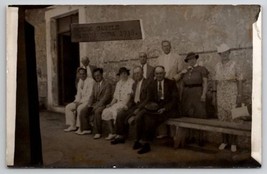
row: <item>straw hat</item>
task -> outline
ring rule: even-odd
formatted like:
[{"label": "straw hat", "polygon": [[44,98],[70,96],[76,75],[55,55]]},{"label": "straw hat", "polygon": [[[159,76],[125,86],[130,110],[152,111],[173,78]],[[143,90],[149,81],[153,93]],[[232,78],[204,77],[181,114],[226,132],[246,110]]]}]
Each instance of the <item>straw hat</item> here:
[{"label": "straw hat", "polygon": [[185,62],[189,62],[187,61],[194,58],[197,59],[199,58],[199,55],[193,52],[189,52],[191,53],[188,53],[184,60]]},{"label": "straw hat", "polygon": [[230,47],[226,44],[224,43],[220,45],[217,47],[217,53],[222,53],[230,50]]}]

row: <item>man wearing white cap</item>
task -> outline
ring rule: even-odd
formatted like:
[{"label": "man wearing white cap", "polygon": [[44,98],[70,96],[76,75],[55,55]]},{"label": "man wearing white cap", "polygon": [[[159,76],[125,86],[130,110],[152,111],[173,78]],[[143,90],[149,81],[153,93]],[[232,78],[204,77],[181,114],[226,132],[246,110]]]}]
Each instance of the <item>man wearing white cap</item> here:
[{"label": "man wearing white cap", "polygon": [[[215,76],[213,88],[213,104],[215,104],[217,99],[218,117],[220,120],[227,121],[231,122],[232,120],[231,114],[231,110],[237,106],[241,106],[242,94],[242,83],[243,77],[241,72],[236,62],[230,59],[231,50],[229,46],[225,44],[221,44],[221,45],[217,47],[217,52],[220,58],[220,60],[215,67]],[[223,134],[223,141],[219,148],[221,150],[225,149],[229,145],[231,145],[231,152],[237,152],[236,141],[237,137],[233,135]]]}]

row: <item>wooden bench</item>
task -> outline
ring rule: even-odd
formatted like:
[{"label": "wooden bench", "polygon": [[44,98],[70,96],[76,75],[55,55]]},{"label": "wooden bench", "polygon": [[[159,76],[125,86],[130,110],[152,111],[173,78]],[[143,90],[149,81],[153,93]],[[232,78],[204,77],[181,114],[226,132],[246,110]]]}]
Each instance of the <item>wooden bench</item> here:
[{"label": "wooden bench", "polygon": [[199,130],[215,132],[241,136],[246,136],[250,137],[251,135],[251,122],[249,121],[237,122],[229,122],[221,121],[217,119],[207,119],[191,118],[184,117],[180,118],[173,118],[166,120],[166,124],[171,126],[175,126],[175,132],[173,137],[174,141],[174,148],[178,148],[184,146],[186,129],[195,129]]}]

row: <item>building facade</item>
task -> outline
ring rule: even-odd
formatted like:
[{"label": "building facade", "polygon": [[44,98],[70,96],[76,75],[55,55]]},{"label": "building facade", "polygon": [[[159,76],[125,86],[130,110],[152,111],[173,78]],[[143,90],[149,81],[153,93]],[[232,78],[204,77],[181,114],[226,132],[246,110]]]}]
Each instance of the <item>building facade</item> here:
[{"label": "building facade", "polygon": [[[214,74],[214,66],[219,60],[216,50],[216,46],[222,43],[227,43],[233,50],[231,58],[237,61],[242,68],[245,80],[244,85],[244,99],[246,103],[251,104],[252,78],[252,24],[256,21],[260,8],[259,6],[239,6],[193,5],[189,6],[185,5],[154,5],[150,6],[144,5],[129,6],[111,5],[96,5],[92,6],[52,6],[42,9],[31,9],[26,11],[26,20],[35,27],[35,35],[39,96],[40,103],[44,105],[50,110],[63,112],[65,104],[74,98],[75,91],[74,82],[74,75],[77,67],[79,66],[81,57],[86,56],[90,58],[91,64],[104,68],[105,73],[104,76],[114,82],[116,81],[116,74],[120,66],[124,66],[131,68],[138,63],[138,54],[141,50],[147,52],[149,59],[149,63],[153,65],[157,65],[157,57],[162,54],[161,45],[161,40],[169,40],[172,45],[172,51],[178,54],[183,58],[187,53],[192,51],[200,53],[199,62],[209,70],[211,80]],[[142,29],[143,38],[138,40],[86,42],[75,43],[71,42],[71,30],[70,25],[73,23],[95,23],[119,21],[128,21],[130,20],[140,20]]]}]

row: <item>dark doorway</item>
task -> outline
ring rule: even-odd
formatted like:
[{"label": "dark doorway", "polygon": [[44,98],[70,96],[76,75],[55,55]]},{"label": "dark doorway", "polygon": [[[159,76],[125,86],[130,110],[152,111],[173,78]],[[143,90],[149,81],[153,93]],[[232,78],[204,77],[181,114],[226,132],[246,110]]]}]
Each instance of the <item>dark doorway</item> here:
[{"label": "dark doorway", "polygon": [[76,71],[79,65],[79,43],[75,43],[71,42],[70,31],[70,25],[73,23],[77,23],[78,19],[78,14],[73,15],[58,19],[58,26],[58,35],[57,33],[58,41],[58,86],[59,92],[58,90],[59,98],[59,105],[63,105],[64,106],[68,103],[72,102],[74,99],[76,92],[75,79],[76,81]]}]

